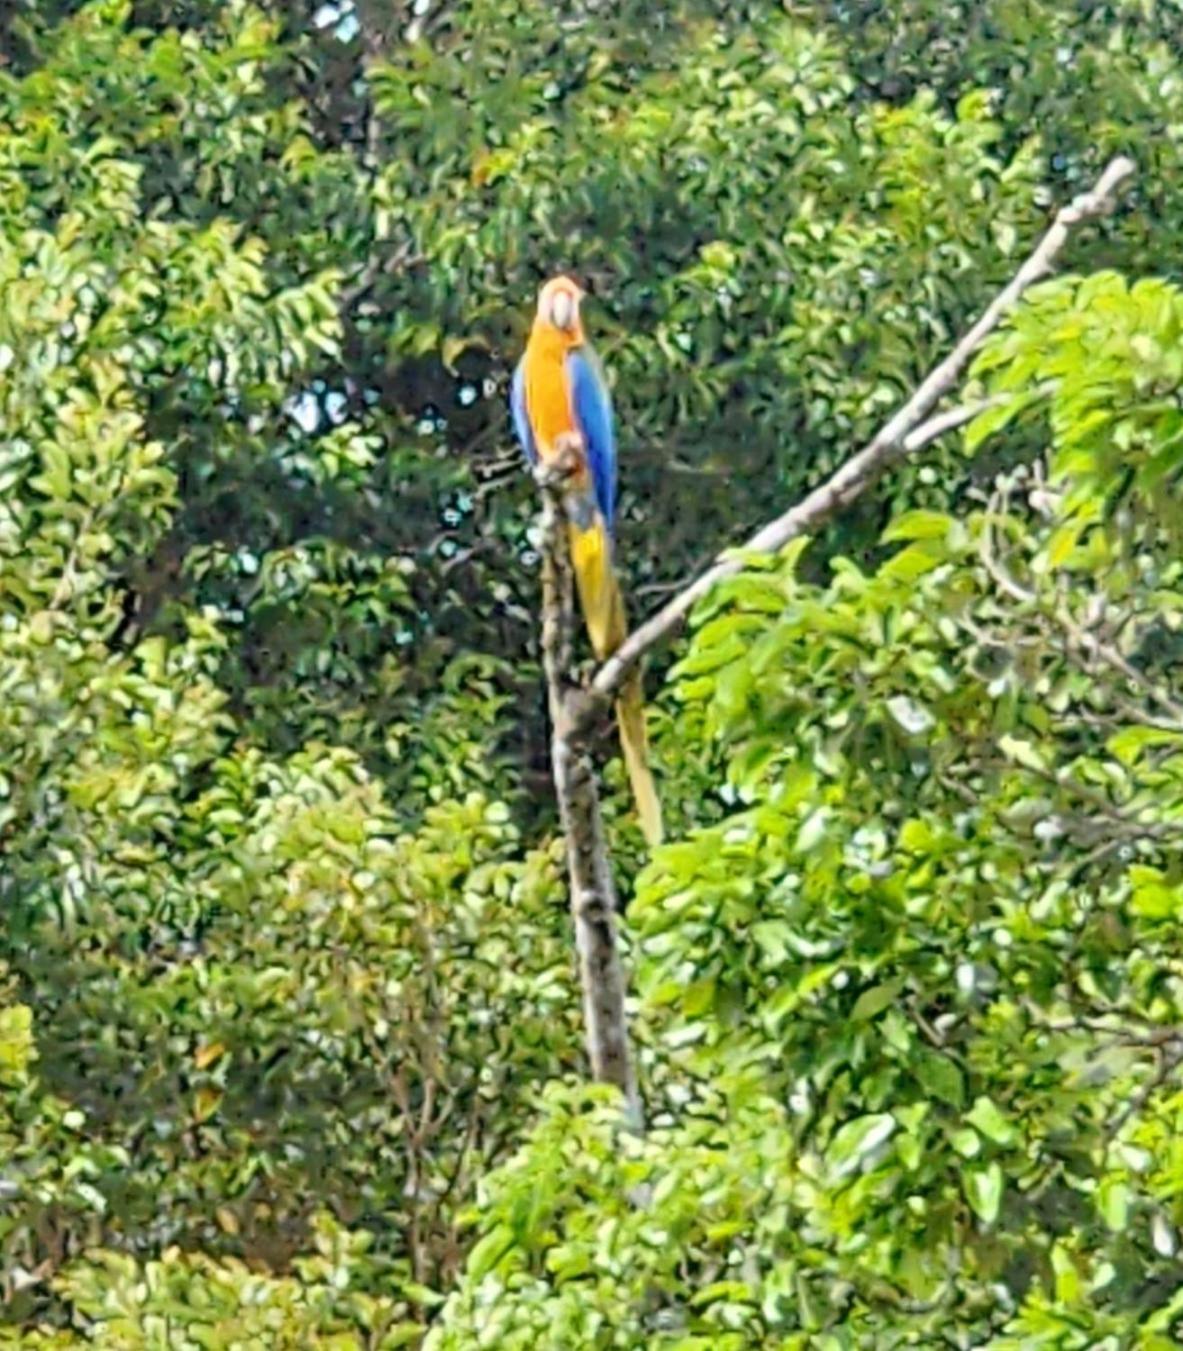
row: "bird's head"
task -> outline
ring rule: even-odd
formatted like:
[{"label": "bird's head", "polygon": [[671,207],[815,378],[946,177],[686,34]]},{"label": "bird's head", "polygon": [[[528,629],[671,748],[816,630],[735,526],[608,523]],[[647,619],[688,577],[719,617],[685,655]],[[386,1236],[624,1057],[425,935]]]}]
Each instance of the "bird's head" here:
[{"label": "bird's head", "polygon": [[555,329],[574,344],[582,342],[580,303],[585,293],[574,280],[567,276],[561,275],[548,280],[539,292],[536,322]]}]

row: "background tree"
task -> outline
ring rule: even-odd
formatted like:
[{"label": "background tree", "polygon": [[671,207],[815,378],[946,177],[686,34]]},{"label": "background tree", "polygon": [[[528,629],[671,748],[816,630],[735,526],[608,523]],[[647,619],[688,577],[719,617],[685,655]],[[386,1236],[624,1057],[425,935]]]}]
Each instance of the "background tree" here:
[{"label": "background tree", "polygon": [[[675,1345],[1167,1345],[1177,1336],[1175,802],[1175,459],[1180,83],[1178,18],[1168,6],[1023,4],[952,18],[932,5],[616,5],[259,6],[105,1],[3,6],[0,81],[0,954],[6,962],[0,1181],[5,1336],[15,1345],[414,1344],[433,1318],[440,1344]],[[537,500],[505,427],[503,388],[541,275],[573,266],[590,286],[622,429],[622,552],[636,611],[831,472],[868,438],[1016,268],[1048,217],[1121,149],[1140,161],[1123,213],[1071,245],[1071,277],[1033,295],[981,361],[981,392],[1024,390],[1023,413],[903,467],[802,552],[749,570],[714,596],[655,704],[655,752],[674,841],[642,874],[620,766],[609,767],[605,811],[641,1002],[637,1026],[650,1135],[620,1142],[611,1105],[587,1106],[537,659]]]}]

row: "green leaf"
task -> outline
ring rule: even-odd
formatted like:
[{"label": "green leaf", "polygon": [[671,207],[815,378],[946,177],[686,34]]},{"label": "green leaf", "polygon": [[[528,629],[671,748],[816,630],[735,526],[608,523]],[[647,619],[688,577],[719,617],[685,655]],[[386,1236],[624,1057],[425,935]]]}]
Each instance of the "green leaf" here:
[{"label": "green leaf", "polygon": [[780,964],[789,960],[791,953],[790,943],[792,936],[791,926],[786,921],[777,920],[773,921],[761,921],[752,927],[752,937],[763,952],[773,963]]},{"label": "green leaf", "polygon": [[861,993],[855,1003],[850,1015],[851,1021],[858,1022],[872,1019],[896,1001],[904,985],[902,980],[897,979],[869,988]]},{"label": "green leaf", "polygon": [[886,1112],[862,1116],[847,1123],[837,1132],[826,1154],[826,1167],[836,1181],[856,1170],[865,1158],[890,1139],[896,1128],[895,1118]]},{"label": "green leaf", "polygon": [[964,441],[966,451],[971,454],[977,451],[984,441],[1007,426],[1039,397],[1033,392],[1018,394],[1005,402],[985,410],[965,426]]},{"label": "green leaf", "polygon": [[936,719],[929,709],[917,701],[907,696],[897,695],[886,701],[886,707],[895,722],[903,731],[912,736],[920,736],[931,730],[936,725]]},{"label": "green leaf", "polygon": [[975,1158],[981,1151],[981,1138],[975,1130],[963,1128],[953,1132],[950,1138],[951,1143],[958,1154],[965,1158]]},{"label": "green leaf", "polygon": [[1148,866],[1134,865],[1127,872],[1132,889],[1130,907],[1135,914],[1151,920],[1166,920],[1174,918],[1183,908],[1183,886],[1174,886],[1167,883],[1165,876],[1160,870]]},{"label": "green leaf", "polygon": [[961,1071],[951,1059],[934,1051],[920,1051],[914,1063],[915,1072],[925,1090],[930,1096],[958,1109],[962,1106],[964,1099],[964,1079]]},{"label": "green leaf", "polygon": [[33,1053],[32,1024],[31,1010],[23,1005],[14,1005],[0,1009],[0,1081],[12,1082],[22,1080]]},{"label": "green leaf", "polygon": [[1162,746],[1175,745],[1183,747],[1183,734],[1164,729],[1136,725],[1124,728],[1110,736],[1106,744],[1107,749],[1127,766],[1135,764],[1144,750]]},{"label": "green leaf", "polygon": [[1053,1243],[1051,1254],[1052,1266],[1055,1278],[1055,1299],[1066,1306],[1080,1303],[1083,1292],[1081,1276],[1073,1257],[1063,1242]]},{"label": "green leaf", "polygon": [[996,1144],[1004,1147],[1013,1143],[1016,1137],[1016,1130],[989,1097],[979,1096],[965,1118],[985,1136]]},{"label": "green leaf", "polygon": [[475,1243],[469,1255],[467,1265],[467,1276],[470,1280],[479,1281],[499,1264],[514,1246],[515,1238],[513,1231],[508,1225],[500,1224],[493,1228]]},{"label": "green leaf", "polygon": [[881,537],[883,544],[903,540],[918,540],[945,539],[954,525],[953,518],[943,513],[924,510],[905,511],[885,529]]},{"label": "green leaf", "polygon": [[900,847],[910,853],[921,855],[928,853],[935,843],[936,837],[930,825],[922,819],[912,818],[905,822],[900,831]]},{"label": "green leaf", "polygon": [[948,554],[943,545],[935,545],[931,540],[910,545],[897,553],[881,567],[880,576],[888,580],[905,583],[915,582],[930,573],[947,559]]},{"label": "green leaf", "polygon": [[1079,520],[1070,520],[1057,527],[1053,532],[1045,551],[1048,564],[1053,568],[1063,566],[1068,562],[1076,547],[1084,522]]},{"label": "green leaf", "polygon": [[733,1280],[724,1280],[714,1282],[695,1293],[689,1301],[691,1308],[701,1308],[721,1300],[742,1303],[750,1301],[752,1297],[752,1291],[745,1282]]},{"label": "green leaf", "polygon": [[1105,1178],[1098,1189],[1098,1208],[1107,1227],[1114,1232],[1122,1232],[1127,1228],[1132,1197],[1130,1189],[1123,1180],[1112,1178]]},{"label": "green leaf", "polygon": [[687,1017],[698,1017],[708,1010],[715,1001],[716,991],[716,981],[712,976],[696,981],[687,987],[681,1001],[681,1008]]},{"label": "green leaf", "polygon": [[798,854],[808,854],[818,847],[825,838],[830,818],[830,814],[827,808],[821,807],[812,812],[803,823],[798,832],[794,848]]},{"label": "green leaf", "polygon": [[967,1199],[975,1213],[986,1225],[992,1225],[998,1217],[1004,1186],[1002,1170],[997,1163],[992,1163],[982,1169],[969,1171],[963,1176]]},{"label": "green leaf", "polygon": [[1008,759],[1024,767],[1043,772],[1047,767],[1043,754],[1028,740],[1004,734],[999,740],[999,748]]}]

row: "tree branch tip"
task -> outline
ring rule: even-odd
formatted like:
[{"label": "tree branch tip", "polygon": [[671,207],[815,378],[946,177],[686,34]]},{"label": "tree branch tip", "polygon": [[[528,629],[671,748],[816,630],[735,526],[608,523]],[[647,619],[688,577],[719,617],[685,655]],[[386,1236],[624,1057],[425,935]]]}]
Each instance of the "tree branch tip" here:
[{"label": "tree branch tip", "polygon": [[1099,181],[1097,187],[1098,191],[1106,190],[1111,191],[1125,179],[1137,173],[1137,164],[1130,156],[1118,155],[1108,164]]},{"label": "tree branch tip", "polygon": [[1119,155],[1109,162],[1096,182],[1092,187],[1076,196],[1059,213],[1060,223],[1065,226],[1073,226],[1085,220],[1108,213],[1115,208],[1117,191],[1125,181],[1136,173],[1136,164],[1129,156]]}]

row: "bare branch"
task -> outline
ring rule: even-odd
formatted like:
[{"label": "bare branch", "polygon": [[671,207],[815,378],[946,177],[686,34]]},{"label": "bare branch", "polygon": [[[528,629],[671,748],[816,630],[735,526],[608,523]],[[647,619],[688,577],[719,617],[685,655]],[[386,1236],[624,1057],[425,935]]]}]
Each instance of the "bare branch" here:
[{"label": "bare branch", "polygon": [[1037,599],[1034,593],[1023,587],[1009,575],[995,557],[992,517],[988,515],[984,521],[979,546],[979,554],[984,568],[997,587],[1012,600],[1023,605],[1033,605]]},{"label": "bare branch", "polygon": [[1105,1134],[1107,1141],[1115,1139],[1129,1120],[1142,1112],[1155,1094],[1171,1077],[1183,1061],[1183,1028],[1155,1023],[1136,1014],[1117,1009],[1109,1010],[1109,1019],[1074,1014],[1062,1019],[1053,1019],[1028,998],[1021,1001],[1035,1025],[1043,1030],[1060,1033],[1091,1032],[1098,1038],[1115,1045],[1148,1051],[1153,1059],[1154,1071],[1127,1100],[1123,1108],[1108,1124]]},{"label": "bare branch", "polygon": [[1011,401],[1017,397],[1015,393],[1007,392],[987,397],[968,404],[956,406],[932,417],[915,428],[903,439],[903,450],[910,454],[924,448],[943,435],[962,426],[971,421],[983,412]]},{"label": "bare branch", "polygon": [[562,719],[566,691],[573,659],[573,637],[574,625],[572,595],[573,573],[563,525],[562,487],[564,478],[563,466],[552,471],[542,466],[535,475],[543,497],[542,537],[543,585],[542,649],[547,668],[548,693],[552,723],[557,727]]},{"label": "bare branch", "polygon": [[[742,548],[741,553],[776,553],[797,537],[810,533],[859,496],[896,460],[908,452],[908,442],[941,398],[952,390],[976,351],[1029,287],[1049,274],[1073,227],[1105,213],[1113,207],[1118,189],[1136,170],[1132,160],[1119,156],[1110,162],[1091,191],[1082,194],[1062,209],[1031,255],[945,359],[933,369],[902,408],[889,420],[868,445],[785,514],[762,528]],[[741,557],[724,556],[638,628],[596,674],[591,688],[600,697],[610,697],[619,687],[628,671],[647,651],[672,633],[701,598],[720,582],[742,570]]]},{"label": "bare branch", "polygon": [[1036,387],[1034,391],[1005,391],[976,400],[968,404],[956,406],[930,418],[909,432],[903,442],[903,450],[909,454],[917,452],[948,432],[959,428],[990,409],[1001,406],[1021,398],[1034,399],[1044,399],[1054,391],[1057,382],[1047,381]]}]

